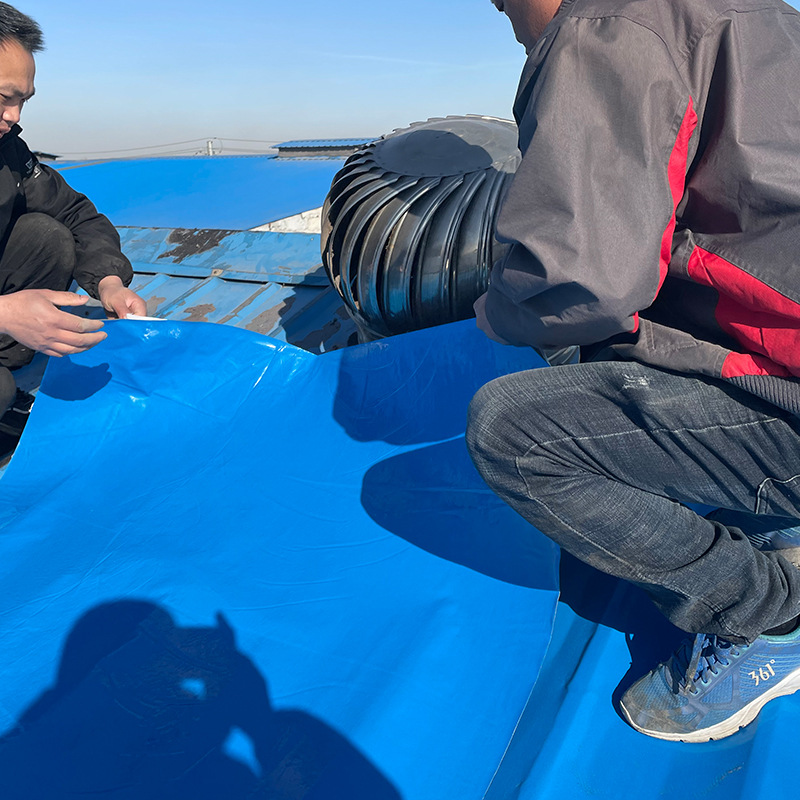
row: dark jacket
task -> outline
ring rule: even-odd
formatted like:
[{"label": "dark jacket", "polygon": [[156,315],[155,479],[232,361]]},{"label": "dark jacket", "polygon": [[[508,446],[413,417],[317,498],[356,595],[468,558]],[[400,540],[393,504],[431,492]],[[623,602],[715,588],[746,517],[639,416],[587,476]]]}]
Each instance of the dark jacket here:
[{"label": "dark jacket", "polygon": [[487,320],[497,335],[515,344],[550,347],[578,344],[595,357],[619,356],[678,371],[725,378],[794,412],[800,412],[800,251],[800,14],[777,0],[565,0],[526,63],[515,106],[523,159],[498,219],[498,237],[513,244],[506,257],[494,268],[486,303]]},{"label": "dark jacket", "polygon": [[77,264],[74,276],[79,285],[97,299],[97,285],[102,278],[112,274],[119,275],[125,285],[130,283],[133,275],[130,261],[121,253],[119,235],[108,219],[99,213],[93,204],[83,195],[73,190],[58,172],[38,162],[19,135],[22,129],[16,125],[0,139],[0,240],[4,243],[13,222],[25,212],[40,212],[52,217],[66,226],[72,233],[76,244]]}]

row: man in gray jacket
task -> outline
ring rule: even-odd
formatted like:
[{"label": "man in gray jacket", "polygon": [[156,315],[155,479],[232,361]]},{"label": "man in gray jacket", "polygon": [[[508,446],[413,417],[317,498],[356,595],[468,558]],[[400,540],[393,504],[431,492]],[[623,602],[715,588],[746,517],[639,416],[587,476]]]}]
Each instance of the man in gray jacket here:
[{"label": "man in gray jacket", "polygon": [[[468,442],[474,461],[489,485],[530,522],[581,560],[642,587],[672,623],[696,636],[624,693],[620,710],[637,731],[668,740],[705,741],[730,735],[754,719],[765,702],[800,689],[800,570],[776,549],[800,521],[800,62],[800,14],[779,0],[495,0],[529,53],[515,105],[523,159],[497,222],[498,237],[512,246],[493,271],[488,292],[476,304],[478,323],[491,338],[536,349],[580,345],[581,363],[506,376],[482,388],[471,405]],[[720,509],[700,517],[687,502]]]},{"label": "man in gray jacket", "polygon": [[57,357],[86,350],[105,338],[100,320],[84,319],[61,310],[59,306],[80,306],[89,298],[66,291],[74,279],[91,295],[100,299],[107,312],[120,317],[145,313],[145,302],[127,287],[133,275],[130,263],[121,252],[119,236],[111,224],[86,197],[72,190],[57,172],[39,163],[20,137],[19,119],[23,106],[34,94],[35,63],[33,54],[43,48],[42,33],[35,21],[6,3],[0,3],[0,417],[14,399],[16,388],[11,370],[29,362],[36,350]]}]

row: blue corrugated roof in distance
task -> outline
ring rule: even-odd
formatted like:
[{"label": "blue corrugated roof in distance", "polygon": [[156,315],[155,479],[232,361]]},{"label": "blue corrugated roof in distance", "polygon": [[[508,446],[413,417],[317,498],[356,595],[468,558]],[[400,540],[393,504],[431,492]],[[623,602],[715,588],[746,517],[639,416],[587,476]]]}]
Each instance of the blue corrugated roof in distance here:
[{"label": "blue corrugated roof in distance", "polygon": [[341,158],[302,160],[279,159],[274,155],[254,156],[217,156],[135,159],[74,163],[56,167],[74,188],[90,197],[97,207],[118,226],[245,230],[319,207],[323,204],[333,178],[344,162]]}]

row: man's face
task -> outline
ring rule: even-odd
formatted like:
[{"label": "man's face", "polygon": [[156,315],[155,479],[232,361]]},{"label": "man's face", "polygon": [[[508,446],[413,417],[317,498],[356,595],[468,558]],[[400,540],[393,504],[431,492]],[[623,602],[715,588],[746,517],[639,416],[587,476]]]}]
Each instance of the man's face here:
[{"label": "man's face", "polygon": [[530,52],[546,26],[554,16],[561,4],[561,0],[491,0],[495,6],[509,17],[517,39]]},{"label": "man's face", "polygon": [[15,40],[10,40],[0,45],[0,137],[6,134],[14,124],[18,124],[24,103],[33,96],[34,92],[35,63],[32,55]]}]

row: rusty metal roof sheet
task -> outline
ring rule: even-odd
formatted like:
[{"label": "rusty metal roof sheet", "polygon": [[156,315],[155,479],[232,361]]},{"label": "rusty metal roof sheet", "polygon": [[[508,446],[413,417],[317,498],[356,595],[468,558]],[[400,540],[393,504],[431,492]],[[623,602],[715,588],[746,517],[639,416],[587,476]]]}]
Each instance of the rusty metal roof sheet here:
[{"label": "rusty metal roof sheet", "polygon": [[120,232],[123,250],[133,263],[135,276],[132,288],[146,300],[149,315],[181,321],[200,321],[221,323],[267,335],[317,353],[344,347],[355,333],[355,326],[329,282],[321,266],[319,234],[211,230],[122,228]]}]

